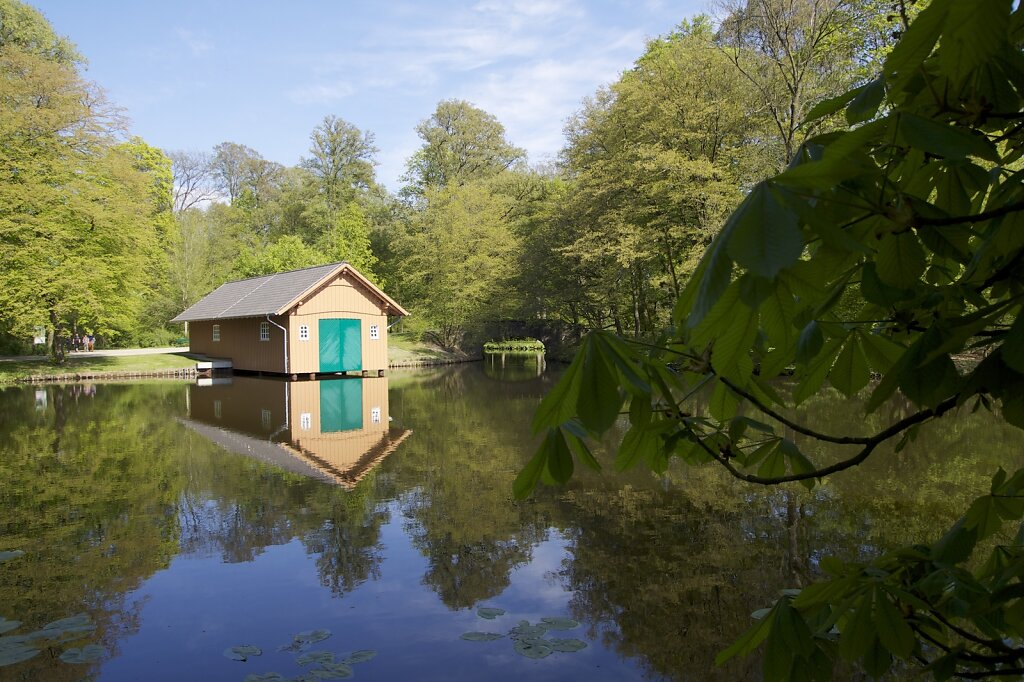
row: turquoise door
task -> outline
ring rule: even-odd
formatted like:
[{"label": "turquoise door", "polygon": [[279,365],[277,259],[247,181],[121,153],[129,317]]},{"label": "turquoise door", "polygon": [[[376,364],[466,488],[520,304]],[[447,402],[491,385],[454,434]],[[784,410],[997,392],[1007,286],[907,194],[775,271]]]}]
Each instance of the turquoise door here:
[{"label": "turquoise door", "polygon": [[320,319],[319,324],[319,372],[334,372],[357,371],[362,369],[361,357],[361,320],[345,319]]},{"label": "turquoise door", "polygon": [[337,379],[320,381],[320,406],[321,432],[326,433],[361,429],[363,425],[362,394],[362,385],[363,379]]}]

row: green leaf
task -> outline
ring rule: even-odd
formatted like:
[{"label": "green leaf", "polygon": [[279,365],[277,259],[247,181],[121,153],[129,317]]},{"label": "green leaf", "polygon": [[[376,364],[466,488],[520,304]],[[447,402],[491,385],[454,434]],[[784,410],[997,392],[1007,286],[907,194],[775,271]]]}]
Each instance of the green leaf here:
[{"label": "green leaf", "polygon": [[269,672],[265,673],[253,673],[248,675],[244,678],[244,682],[287,682],[287,678],[276,672]]},{"label": "green leaf", "polygon": [[354,671],[350,666],[344,663],[323,663],[321,669],[313,669],[306,674],[316,679],[348,679],[354,676]]},{"label": "green leaf", "polygon": [[715,239],[705,253],[697,270],[691,278],[677,304],[675,314],[677,320],[685,321],[686,326],[692,328],[699,324],[715,305],[720,297],[730,284],[733,264],[726,252],[724,241],[725,229]]},{"label": "green leaf", "polygon": [[949,125],[905,112],[901,114],[899,131],[904,141],[912,147],[943,158],[961,159],[973,156],[997,163],[1001,160],[994,146],[983,136],[972,132],[964,128]]},{"label": "green leaf", "polygon": [[542,473],[546,470],[549,453],[554,447],[554,429],[551,429],[538,450],[517,476],[513,484],[513,492],[515,499],[520,500],[526,499],[535,488],[541,477]]},{"label": "green leaf", "polygon": [[375,650],[357,650],[345,657],[342,662],[349,665],[354,664],[358,664],[366,662],[375,658],[378,652]]},{"label": "green leaf", "polygon": [[852,333],[848,336],[845,344],[829,374],[829,379],[832,385],[842,392],[848,399],[861,390],[870,381],[870,368],[859,343],[859,334]]},{"label": "green leaf", "polygon": [[573,638],[553,638],[548,640],[549,645],[554,652],[569,653],[577,652],[587,647],[587,643],[581,640]]},{"label": "green leaf", "polygon": [[577,413],[584,426],[596,433],[605,432],[614,422],[624,399],[620,393],[617,374],[604,356],[602,345],[592,337],[588,336],[580,352],[585,357],[581,372],[580,387],[576,402]]},{"label": "green leaf", "polygon": [[875,600],[874,623],[880,641],[890,652],[902,659],[908,659],[912,654],[916,644],[916,638],[911,628],[904,619],[898,609],[893,605],[885,594],[876,589]]},{"label": "green leaf", "polygon": [[808,364],[818,355],[824,343],[824,337],[818,322],[813,319],[802,329],[798,338],[795,361],[799,364]]},{"label": "green leaf", "polygon": [[796,262],[802,252],[804,244],[796,213],[781,204],[776,194],[768,183],[760,183],[729,218],[723,232],[728,234],[727,252],[730,257],[737,263],[755,274],[772,280],[780,270]]},{"label": "green leaf", "polygon": [[533,659],[538,659],[545,658],[553,652],[552,648],[546,644],[544,640],[517,640],[514,644],[513,649],[522,656]]},{"label": "green leaf", "polygon": [[576,422],[570,420],[563,428],[565,439],[572,453],[583,463],[589,468],[596,471],[600,471],[602,467],[590,450],[583,436],[576,433],[572,427]]},{"label": "green leaf", "polygon": [[872,592],[868,591],[856,607],[848,615],[841,627],[838,651],[843,658],[848,661],[854,661],[864,656],[877,642],[872,615]]},{"label": "green leaf", "polygon": [[757,475],[763,478],[777,478],[786,474],[786,456],[781,448],[773,448],[767,457],[758,469]]},{"label": "green leaf", "polygon": [[305,653],[297,658],[296,663],[303,666],[313,663],[321,664],[334,662],[335,657],[333,653],[329,651],[314,651]]},{"label": "green leaf", "polygon": [[859,88],[856,95],[846,110],[846,121],[851,125],[869,120],[875,116],[885,94],[885,78],[879,77]]},{"label": "green leaf", "polygon": [[890,77],[899,76],[901,80],[906,79],[915,73],[931,52],[939,38],[951,3],[946,0],[929,3],[904,33],[886,59],[883,69],[884,74]]},{"label": "green leaf", "polygon": [[726,386],[724,382],[717,381],[708,405],[710,415],[717,420],[723,422],[730,419],[734,416],[739,405],[739,401],[736,395]]},{"label": "green leaf", "polygon": [[626,433],[616,453],[615,463],[617,470],[623,471],[632,467],[642,458],[653,450],[658,449],[660,444],[660,439],[657,432],[646,426],[633,426]]},{"label": "green leaf", "polygon": [[725,331],[717,338],[713,347],[711,359],[712,366],[718,374],[742,384],[746,383],[753,370],[753,363],[750,354],[758,329],[758,315],[756,311],[751,311],[745,304],[739,304],[733,308],[731,322]]},{"label": "green leaf", "polygon": [[499,633],[495,633],[476,631],[463,633],[460,637],[461,639],[469,641],[483,642],[488,641],[492,641],[503,638],[505,636]]},{"label": "green leaf", "polygon": [[836,96],[818,102],[807,114],[804,120],[805,125],[823,118],[833,115],[841,110],[862,93],[866,86],[860,86]]},{"label": "green leaf", "polygon": [[505,615],[506,611],[504,609],[492,607],[481,607],[477,609],[477,615],[482,618],[492,620],[501,615]]},{"label": "green leaf", "polygon": [[32,658],[40,653],[40,649],[29,646],[21,642],[12,642],[0,646],[0,668],[16,664]]},{"label": "green leaf", "polygon": [[737,655],[744,656],[756,649],[771,633],[774,621],[774,615],[779,606],[781,600],[774,605],[769,613],[758,621],[726,649],[718,654],[715,659],[716,665],[720,666]]},{"label": "green leaf", "polygon": [[918,285],[926,266],[926,256],[918,238],[911,231],[898,234],[887,234],[880,241],[876,258],[876,271],[880,280],[885,284],[898,289],[911,289]]},{"label": "green leaf", "polygon": [[548,630],[563,631],[577,628],[580,625],[578,621],[564,617],[542,617],[540,620]]},{"label": "green leaf", "polygon": [[565,439],[562,429],[554,429],[549,432],[552,444],[548,452],[546,470],[555,483],[564,484],[571,478],[574,468],[573,458]]},{"label": "green leaf", "polygon": [[911,290],[901,289],[884,284],[878,276],[875,262],[868,261],[863,265],[860,288],[865,300],[875,305],[885,308],[891,308],[900,302],[913,298],[914,294]]},{"label": "green leaf", "polygon": [[581,349],[559,381],[542,401],[535,414],[532,423],[533,434],[537,434],[545,429],[558,426],[575,416],[581,387],[584,357],[584,351]]}]

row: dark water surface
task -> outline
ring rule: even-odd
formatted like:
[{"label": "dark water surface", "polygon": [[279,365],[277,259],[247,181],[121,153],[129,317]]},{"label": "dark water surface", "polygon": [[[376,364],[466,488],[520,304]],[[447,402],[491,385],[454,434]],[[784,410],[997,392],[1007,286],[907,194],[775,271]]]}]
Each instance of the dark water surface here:
[{"label": "dark water surface", "polygon": [[[292,679],[319,666],[298,662],[307,651],[331,651],[338,662],[357,650],[375,650],[372,660],[350,663],[357,680],[518,680],[757,679],[757,660],[715,669],[713,657],[748,625],[750,612],[768,603],[776,592],[814,577],[821,556],[868,557],[891,545],[935,536],[982,490],[998,465],[1011,469],[1024,463],[1021,434],[983,412],[927,429],[903,453],[880,452],[867,464],[808,493],[801,488],[764,489],[732,481],[711,468],[670,470],[667,475],[582,473],[565,489],[545,489],[524,503],[511,500],[511,481],[532,452],[529,418],[554,378],[537,367],[481,363],[437,370],[393,373],[389,378],[296,383],[242,378],[209,387],[167,382],[10,388],[0,391],[0,550],[25,552],[0,563],[0,658],[15,640],[61,618],[85,613],[80,633],[16,641],[40,653],[0,670],[0,680],[236,680],[273,671]],[[585,641],[586,648],[533,660],[517,653],[507,633],[521,621],[537,624],[544,617],[572,618],[581,625],[544,636]],[[799,416],[825,430],[862,432],[873,427],[849,405],[827,396],[810,400]],[[297,633],[326,629],[331,636],[300,651],[280,651]],[[98,661],[79,663],[61,661],[67,650],[93,644]],[[243,663],[227,659],[224,651],[245,644],[263,649]],[[493,642],[460,640],[470,630],[506,634]],[[506,611],[491,621],[477,615],[482,606]],[[895,417],[910,407],[892,404],[880,418]]]}]

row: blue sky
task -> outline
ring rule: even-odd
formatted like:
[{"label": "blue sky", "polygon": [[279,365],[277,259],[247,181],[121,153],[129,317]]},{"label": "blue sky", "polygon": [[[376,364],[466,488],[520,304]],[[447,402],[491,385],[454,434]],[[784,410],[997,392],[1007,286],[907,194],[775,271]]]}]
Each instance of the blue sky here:
[{"label": "blue sky", "polygon": [[295,166],[308,149],[310,131],[330,113],[374,133],[379,148],[377,178],[396,191],[407,157],[420,145],[414,127],[430,115],[441,99],[464,98],[499,118],[512,142],[528,151],[532,164],[554,157],[561,147],[563,123],[598,86],[612,82],[643,52],[646,39],[666,33],[682,19],[707,10],[707,0],[678,1],[488,0],[421,2],[294,0],[290,3],[253,0],[160,1],[126,0],[30,0],[89,60],[86,76],[100,84],[131,119],[133,133],[166,150],[208,150],[224,140],[249,145],[268,159]]}]

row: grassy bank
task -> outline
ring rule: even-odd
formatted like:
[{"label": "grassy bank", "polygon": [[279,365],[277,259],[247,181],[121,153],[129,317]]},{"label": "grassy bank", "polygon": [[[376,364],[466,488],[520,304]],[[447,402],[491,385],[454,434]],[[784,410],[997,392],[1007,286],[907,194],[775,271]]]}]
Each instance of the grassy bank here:
[{"label": "grassy bank", "polygon": [[181,354],[161,354],[124,356],[80,357],[70,354],[63,365],[56,365],[46,360],[36,360],[0,362],[0,384],[8,384],[33,375],[64,375],[85,374],[101,372],[136,372],[159,371],[189,368],[195,366],[196,360]]}]

